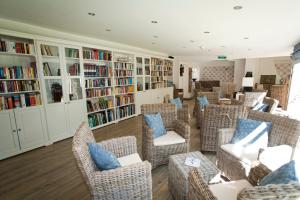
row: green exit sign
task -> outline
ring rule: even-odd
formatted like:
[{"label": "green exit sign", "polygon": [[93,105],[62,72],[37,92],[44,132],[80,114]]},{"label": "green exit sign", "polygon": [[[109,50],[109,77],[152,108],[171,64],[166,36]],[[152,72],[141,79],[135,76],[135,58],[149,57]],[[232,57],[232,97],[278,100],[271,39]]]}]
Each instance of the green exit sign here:
[{"label": "green exit sign", "polygon": [[227,56],[221,55],[217,57],[219,60],[226,60],[227,58]]}]

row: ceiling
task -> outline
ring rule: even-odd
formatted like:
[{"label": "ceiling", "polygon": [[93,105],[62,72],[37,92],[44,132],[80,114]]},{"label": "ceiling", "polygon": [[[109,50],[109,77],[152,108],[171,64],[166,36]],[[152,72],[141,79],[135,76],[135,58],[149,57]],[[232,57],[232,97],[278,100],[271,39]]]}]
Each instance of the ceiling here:
[{"label": "ceiling", "polygon": [[[162,52],[175,56],[214,57],[218,55],[225,55],[229,58],[238,58],[283,56],[290,55],[292,48],[300,39],[300,22],[299,18],[300,0],[294,0],[168,0],[52,0],[0,0],[0,18],[14,20],[30,24],[91,37],[122,43],[151,50]],[[244,7],[240,10],[234,10],[233,7],[239,5]],[[95,16],[88,15],[89,12],[95,12]],[[157,24],[150,23],[155,19]],[[208,30],[209,34],[203,33]]]}]

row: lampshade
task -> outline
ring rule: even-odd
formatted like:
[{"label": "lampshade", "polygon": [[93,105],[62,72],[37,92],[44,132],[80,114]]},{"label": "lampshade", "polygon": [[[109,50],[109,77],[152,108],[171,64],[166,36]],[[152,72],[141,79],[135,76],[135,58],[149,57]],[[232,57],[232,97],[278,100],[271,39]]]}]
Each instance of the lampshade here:
[{"label": "lampshade", "polygon": [[243,87],[253,87],[254,82],[254,78],[252,77],[243,77],[242,84]]}]

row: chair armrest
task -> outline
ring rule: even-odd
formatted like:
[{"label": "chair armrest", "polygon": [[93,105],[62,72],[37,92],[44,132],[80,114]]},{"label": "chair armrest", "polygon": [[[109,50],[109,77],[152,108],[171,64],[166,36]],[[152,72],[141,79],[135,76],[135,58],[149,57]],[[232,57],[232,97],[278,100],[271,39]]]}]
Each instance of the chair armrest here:
[{"label": "chair armrest", "polygon": [[153,139],[154,141],[153,133],[153,129],[151,129],[145,122],[143,125],[143,133],[144,135],[143,140],[145,139],[148,145],[149,143],[151,147],[152,145],[153,147]]},{"label": "chair armrest", "polygon": [[241,191],[238,195],[238,200],[253,200],[274,199],[300,199],[300,184],[298,183],[293,183],[289,184],[272,184],[264,186],[258,186],[250,188],[246,188]]},{"label": "chair armrest", "polygon": [[249,174],[247,178],[250,183],[255,186],[258,185],[261,180],[267,175],[271,172],[271,170],[263,164],[258,161],[257,161],[252,164]]},{"label": "chair armrest", "polygon": [[224,129],[219,129],[218,134],[218,145],[219,147],[225,144],[230,143],[228,142],[232,139],[235,129],[231,128],[222,128]]},{"label": "chair armrest", "polygon": [[[152,192],[152,182],[151,169],[151,165],[147,160],[142,162],[138,163],[127,166],[105,171],[98,171],[94,173],[94,186],[97,193],[113,193],[117,190],[120,191],[124,191],[132,189],[140,188],[144,193]],[[145,196],[152,196],[152,194],[145,194]]]},{"label": "chair armrest", "polygon": [[178,109],[177,113],[178,117],[178,119],[183,121],[189,124],[190,124],[191,118],[189,111],[189,105],[187,104],[183,104],[183,105],[182,109]]},{"label": "chair armrest", "polygon": [[188,124],[185,122],[181,120],[174,120],[173,125],[175,132],[182,136],[184,138],[188,140],[190,139],[190,128],[189,124]]},{"label": "chair armrest", "polygon": [[110,140],[102,141],[104,142],[99,142],[105,149],[110,151],[116,155],[116,157],[121,157],[135,153],[137,153],[137,149],[136,138],[133,136],[125,136],[127,137],[123,137],[115,138]]}]

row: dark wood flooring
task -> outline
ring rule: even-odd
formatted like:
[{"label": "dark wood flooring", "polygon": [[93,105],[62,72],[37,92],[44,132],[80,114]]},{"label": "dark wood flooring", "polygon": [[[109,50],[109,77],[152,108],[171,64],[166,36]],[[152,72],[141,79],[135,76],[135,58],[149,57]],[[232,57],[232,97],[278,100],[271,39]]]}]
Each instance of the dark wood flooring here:
[{"label": "dark wood flooring", "polygon": [[[90,195],[80,172],[77,168],[71,149],[71,145],[72,139],[67,139],[49,146],[40,148],[17,156],[0,161],[0,200],[36,200],[61,199],[66,200],[71,199],[73,200],[78,199],[82,200],[86,199],[90,199]],[[94,131],[94,134],[97,141],[128,135],[133,135],[137,137],[139,154],[141,154],[141,115]],[[168,183],[167,178],[168,174],[168,170],[167,166],[162,166],[152,171],[153,181],[153,200],[167,200],[172,198],[168,190]],[[195,119],[192,120],[191,151],[199,150],[200,141],[199,136],[199,129],[196,128]],[[188,101],[192,110],[193,105],[193,101]],[[214,155],[208,154],[209,159],[214,159]]]}]

